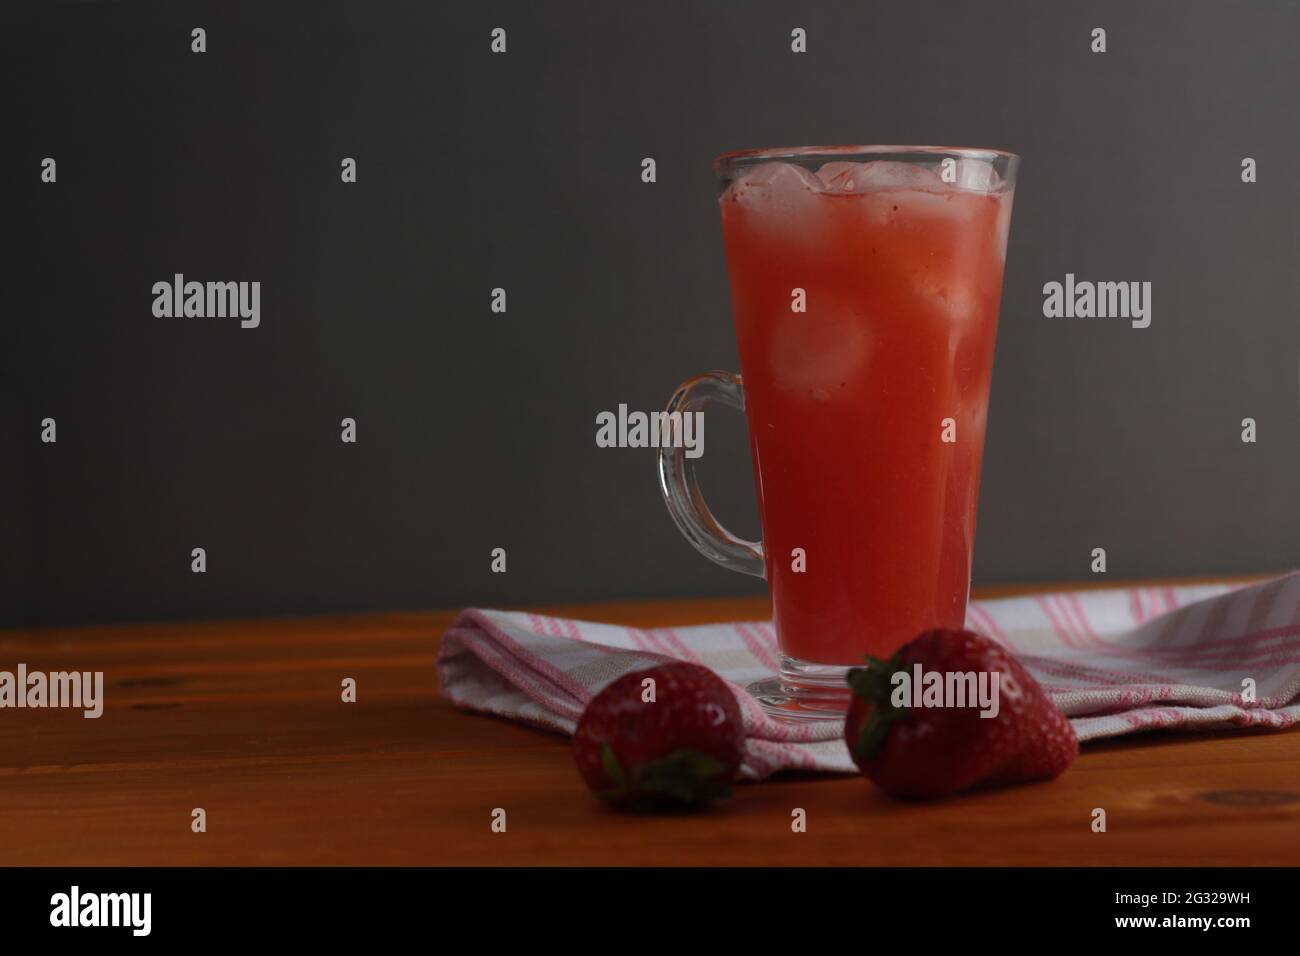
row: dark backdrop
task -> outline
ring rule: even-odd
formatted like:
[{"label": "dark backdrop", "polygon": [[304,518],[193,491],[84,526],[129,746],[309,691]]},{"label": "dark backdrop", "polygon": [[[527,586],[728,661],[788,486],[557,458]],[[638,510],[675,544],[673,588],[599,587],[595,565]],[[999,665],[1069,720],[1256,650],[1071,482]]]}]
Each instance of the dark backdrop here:
[{"label": "dark backdrop", "polygon": [[[10,240],[2,362],[0,623],[280,613],[741,592],[762,586],[708,564],[679,537],[657,496],[651,451],[596,448],[594,414],[605,408],[659,409],[680,380],[706,368],[736,368],[711,161],[723,149],[773,144],[954,143],[1009,148],[1024,156],[1007,267],[979,520],[977,582],[1087,578],[1092,547],[1108,548],[1110,576],[1243,572],[1291,566],[1297,538],[1297,166],[1297,3],[749,2],[5,4],[1,34],[8,70],[3,180]],[[1154,283],[1153,325],[1044,319],[1041,285],[1063,275]],[[234,320],[155,319],[150,286],[177,271],[198,279],[262,281],[262,327],[243,331]],[[710,418],[705,484],[717,511],[739,532],[758,531],[742,420],[723,411]],[[358,443],[339,442],[341,417],[357,419]],[[40,419],[57,419],[58,444],[40,443]],[[341,158],[356,157],[359,182],[340,183]],[[490,312],[490,289],[507,288],[508,313]],[[509,31],[505,56],[488,50],[493,27]],[[492,548],[507,548],[508,573],[489,572]],[[1259,183],[1239,181],[1244,156],[1258,160]],[[191,548],[207,549],[207,574],[190,573]],[[1107,29],[1108,53],[1090,53],[1090,30]],[[57,184],[39,182],[43,157],[57,158]],[[657,159],[658,183],[640,182],[642,157]],[[190,53],[190,30],[206,28],[208,52]],[[789,51],[793,27],[808,31],[808,53]],[[1258,420],[1259,442],[1239,441],[1245,416]]]}]

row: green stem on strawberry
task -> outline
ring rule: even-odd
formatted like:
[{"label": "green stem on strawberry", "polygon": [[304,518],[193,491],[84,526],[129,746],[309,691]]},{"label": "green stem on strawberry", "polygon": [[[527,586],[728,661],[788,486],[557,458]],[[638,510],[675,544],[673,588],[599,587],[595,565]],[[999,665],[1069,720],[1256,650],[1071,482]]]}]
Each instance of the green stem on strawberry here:
[{"label": "green stem on strawberry", "polygon": [[906,715],[908,708],[896,706],[892,700],[893,685],[892,676],[901,669],[901,653],[895,655],[887,661],[872,657],[866,657],[867,667],[850,669],[846,678],[852,692],[871,705],[870,713],[859,734],[854,746],[853,755],[858,762],[869,760],[883,744],[894,721]]},{"label": "green stem on strawberry", "polygon": [[718,760],[692,748],[684,748],[642,767],[629,779],[609,744],[602,747],[602,763],[612,786],[596,794],[603,800],[621,806],[652,808],[667,806],[691,807],[711,804],[729,796],[726,766]]}]

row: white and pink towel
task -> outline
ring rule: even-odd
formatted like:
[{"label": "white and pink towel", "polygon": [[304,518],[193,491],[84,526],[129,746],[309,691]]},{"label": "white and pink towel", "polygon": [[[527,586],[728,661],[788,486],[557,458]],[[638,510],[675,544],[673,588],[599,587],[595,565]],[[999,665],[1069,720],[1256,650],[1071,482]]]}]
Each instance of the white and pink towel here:
[{"label": "white and pink towel", "polygon": [[[1170,588],[1079,591],[974,602],[968,610],[968,626],[995,639],[1017,655],[1071,720],[1081,742],[1153,729],[1207,729],[1231,726],[1287,727],[1300,720],[1300,572],[1246,588],[1223,584]],[[745,716],[747,743],[744,777],[757,780],[786,769],[840,772],[853,770],[837,723],[794,724],[768,718],[744,687],[776,672],[780,656],[769,621],[642,629],[503,611],[471,609],[462,612],[443,636],[438,659],[441,692],[461,706],[570,734],[589,699],[617,676],[668,660],[687,660],[706,665],[730,683]]]}]

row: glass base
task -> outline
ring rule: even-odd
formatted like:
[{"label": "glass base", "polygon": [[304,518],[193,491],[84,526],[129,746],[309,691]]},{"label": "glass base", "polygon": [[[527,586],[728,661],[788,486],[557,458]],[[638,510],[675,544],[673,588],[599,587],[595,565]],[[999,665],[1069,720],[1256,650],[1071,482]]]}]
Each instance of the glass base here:
[{"label": "glass base", "polygon": [[797,722],[831,720],[843,722],[850,702],[850,692],[845,678],[852,665],[830,665],[807,662],[784,656],[779,676],[751,683],[747,689],[768,715],[778,719]]}]

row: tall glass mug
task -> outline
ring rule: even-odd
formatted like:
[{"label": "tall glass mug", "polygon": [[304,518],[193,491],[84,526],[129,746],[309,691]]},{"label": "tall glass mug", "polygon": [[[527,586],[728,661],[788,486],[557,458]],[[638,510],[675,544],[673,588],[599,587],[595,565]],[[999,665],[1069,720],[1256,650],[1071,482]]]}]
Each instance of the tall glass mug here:
[{"label": "tall glass mug", "polygon": [[926,628],[963,626],[968,599],[979,479],[997,320],[1018,156],[995,150],[912,146],[842,146],[751,150],[719,156],[720,205],[742,377],[713,371],[685,382],[671,399],[667,412],[688,414],[716,401],[747,413],[763,542],[739,540],[719,524],[705,503],[685,448],[660,448],[658,463],[662,493],[678,528],[701,553],[725,567],[768,579],[782,660],[778,677],[749,688],[771,714],[793,719],[842,719],[848,700],[844,673],[867,655],[887,657]]}]

